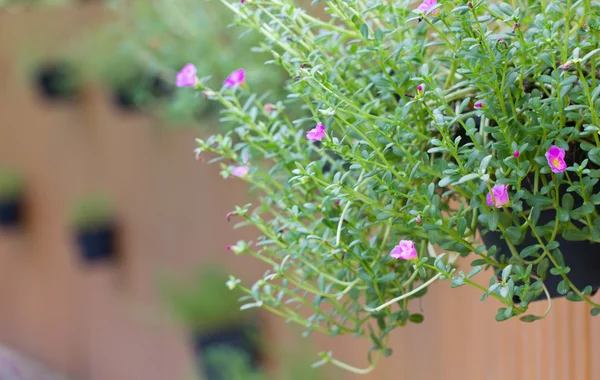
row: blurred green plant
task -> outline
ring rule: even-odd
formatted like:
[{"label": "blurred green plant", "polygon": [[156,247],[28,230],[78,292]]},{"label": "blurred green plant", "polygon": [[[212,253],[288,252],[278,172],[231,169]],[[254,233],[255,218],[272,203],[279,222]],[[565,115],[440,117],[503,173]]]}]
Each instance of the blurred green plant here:
[{"label": "blurred green plant", "polygon": [[71,218],[73,225],[77,228],[82,229],[91,228],[99,226],[104,226],[112,222],[114,217],[114,209],[108,197],[101,195],[91,195],[76,201],[73,207]]},{"label": "blurred green plant", "polygon": [[163,86],[174,87],[176,72],[187,62],[195,62],[201,72],[211,74],[213,78],[209,82],[216,86],[243,62],[244,68],[252,74],[251,85],[254,91],[268,96],[267,89],[279,89],[280,93],[271,94],[272,102],[284,98],[283,87],[284,71],[275,65],[267,66],[263,63],[269,58],[264,49],[257,48],[250,50],[248,46],[259,46],[258,34],[239,27],[228,27],[229,14],[221,3],[207,1],[193,2],[185,0],[155,1],[134,0],[130,2],[112,2],[115,19],[85,37],[71,53],[72,58],[82,70],[85,77],[98,80],[115,89],[126,89],[135,103],[143,108],[157,111],[170,122],[187,122],[204,118],[220,109],[215,103],[203,102],[196,92],[190,89],[165,94]]},{"label": "blurred green plant", "polygon": [[16,198],[20,196],[23,189],[23,179],[20,173],[14,170],[5,168],[0,168],[0,200],[11,200]]},{"label": "blurred green plant", "polygon": [[[219,375],[222,379],[233,380],[266,380],[270,377],[263,371],[252,368],[250,359],[245,352],[228,347],[223,346],[212,348],[207,351],[205,359],[207,363],[214,367],[220,369]],[[279,350],[279,358],[280,367],[277,375],[279,380],[320,380],[326,378],[322,368],[311,368],[310,362],[300,349],[295,348],[291,350]],[[332,379],[329,373],[328,380]]]},{"label": "blurred green plant", "polygon": [[214,264],[204,266],[190,277],[182,281],[169,278],[162,279],[160,285],[164,296],[176,316],[187,326],[193,330],[201,330],[232,325],[242,320],[247,320],[249,314],[241,312],[239,298],[245,295],[238,289],[230,290],[226,285],[228,277],[222,267]]}]

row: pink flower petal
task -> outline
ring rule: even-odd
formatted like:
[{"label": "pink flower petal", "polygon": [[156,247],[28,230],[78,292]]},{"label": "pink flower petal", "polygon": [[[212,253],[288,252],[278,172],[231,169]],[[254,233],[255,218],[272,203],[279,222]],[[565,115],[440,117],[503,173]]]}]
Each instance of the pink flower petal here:
[{"label": "pink flower petal", "polygon": [[238,166],[231,169],[231,174],[234,176],[239,177],[243,177],[247,175],[249,171],[249,167],[245,165],[241,166]]},{"label": "pink flower petal", "polygon": [[314,128],[306,133],[306,138],[311,141],[320,141],[326,136],[325,131],[325,126],[319,123],[318,123],[315,128]]},{"label": "pink flower petal", "polygon": [[233,71],[226,79],[223,84],[225,87],[234,88],[243,85],[245,81],[245,70],[243,69],[240,69]]},{"label": "pink flower petal", "polygon": [[197,68],[192,64],[190,63],[185,65],[177,75],[176,80],[176,87],[194,87],[198,80],[196,76],[197,72]]}]

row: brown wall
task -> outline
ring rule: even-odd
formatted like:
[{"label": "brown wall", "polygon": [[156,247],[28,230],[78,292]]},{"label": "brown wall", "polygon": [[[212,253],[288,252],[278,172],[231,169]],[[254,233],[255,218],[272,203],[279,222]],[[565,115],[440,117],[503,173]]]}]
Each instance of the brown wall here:
[{"label": "brown wall", "polygon": [[[123,113],[109,105],[106,94],[91,84],[80,103],[68,105],[49,105],[40,100],[22,72],[18,55],[27,40],[41,42],[49,54],[89,21],[98,19],[98,11],[92,6],[40,14],[0,15],[0,164],[14,165],[26,174],[29,206],[27,229],[19,233],[0,231],[0,341],[74,377],[92,380],[166,380],[187,378],[194,369],[185,331],[166,315],[156,290],[157,276],[170,270],[185,273],[213,258],[225,259],[238,275],[251,278],[259,268],[241,258],[232,258],[222,248],[242,235],[225,222],[224,214],[245,201],[245,190],[240,181],[220,179],[217,165],[201,165],[193,159],[194,137],[207,131],[195,130],[168,131],[147,115]],[[600,318],[592,319],[586,306],[558,300],[549,318],[529,325],[515,321],[495,323],[495,301],[480,302],[478,292],[467,288],[449,289],[447,282],[435,284],[430,295],[412,307],[424,310],[426,322],[393,333],[394,356],[384,359],[378,369],[364,379],[449,380],[499,380],[503,379],[586,380],[600,379]],[[124,260],[117,266],[83,267],[76,259],[67,212],[73,199],[98,188],[114,196],[122,229]],[[349,338],[331,338],[315,335],[320,350],[333,351],[335,356],[358,365],[365,364],[366,343]],[[268,338],[292,346],[298,338],[279,319],[269,318]],[[534,307],[539,314],[547,306],[542,302]],[[348,374],[340,378],[356,378]]]}]

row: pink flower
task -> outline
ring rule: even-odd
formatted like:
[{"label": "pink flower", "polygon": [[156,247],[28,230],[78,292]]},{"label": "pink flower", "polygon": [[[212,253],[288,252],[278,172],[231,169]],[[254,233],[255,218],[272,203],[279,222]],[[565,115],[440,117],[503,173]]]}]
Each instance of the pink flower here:
[{"label": "pink flower", "polygon": [[230,88],[234,88],[243,85],[245,81],[245,70],[243,69],[239,69],[234,71],[226,78],[226,79],[223,83],[223,85]]},{"label": "pink flower", "polygon": [[513,157],[516,158],[518,158],[520,156],[520,152],[517,150],[513,153]]},{"label": "pink flower", "polygon": [[306,133],[306,137],[308,140],[315,141],[321,141],[326,135],[324,131],[325,131],[325,126],[319,123],[318,123],[315,128],[314,128]]},{"label": "pink flower", "polygon": [[275,110],[276,110],[277,107],[274,104],[268,103],[264,105],[264,111],[268,114],[269,114]]},{"label": "pink flower", "polygon": [[431,12],[432,14],[436,15],[438,14],[438,10],[437,9],[433,10],[433,13],[431,10],[433,7],[437,5],[437,0],[424,0],[423,3],[418,6],[418,9],[422,11],[425,15]]},{"label": "pink flower", "polygon": [[193,64],[189,63],[184,66],[179,72],[176,77],[176,87],[194,87],[198,80],[196,76],[197,72],[197,68]]},{"label": "pink flower", "polygon": [[230,249],[231,251],[231,246],[230,245],[226,245],[225,249],[229,251]]},{"label": "pink flower", "polygon": [[483,106],[482,102],[478,102],[473,105],[477,108],[482,108]]},{"label": "pink flower", "polygon": [[507,185],[496,184],[486,196],[486,202],[488,206],[492,207],[501,208],[505,205],[509,203],[509,198],[507,190]]},{"label": "pink flower", "polygon": [[417,89],[420,93],[421,92],[424,90],[424,86],[423,84],[419,84],[417,87]]},{"label": "pink flower", "polygon": [[418,254],[414,246],[414,242],[410,240],[401,240],[398,245],[394,247],[390,253],[390,256],[397,259],[413,260],[418,258]]},{"label": "pink flower", "polygon": [[565,150],[553,145],[548,150],[545,155],[552,171],[552,172],[557,173],[562,172],[566,170],[567,166],[564,160]]},{"label": "pink flower", "polygon": [[238,166],[231,169],[231,173],[233,176],[240,177],[245,177],[248,173],[249,171],[249,167],[245,165],[240,165],[242,166]]}]

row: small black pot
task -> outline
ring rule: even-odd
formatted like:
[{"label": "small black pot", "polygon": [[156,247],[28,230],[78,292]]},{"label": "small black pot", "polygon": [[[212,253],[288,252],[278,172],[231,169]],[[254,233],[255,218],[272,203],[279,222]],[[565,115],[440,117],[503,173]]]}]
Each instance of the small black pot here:
[{"label": "small black pot", "polygon": [[8,228],[13,227],[18,227],[22,221],[23,215],[23,203],[21,198],[13,198],[9,199],[0,199],[0,226]]},{"label": "small black pot", "polygon": [[100,226],[90,227],[77,231],[77,241],[82,260],[87,263],[93,263],[106,261],[110,261],[115,258],[116,254],[115,250],[116,246],[116,235],[114,226]]},{"label": "small black pot", "polygon": [[[560,250],[564,258],[565,265],[571,269],[567,276],[579,290],[591,285],[593,293],[600,288],[600,244],[584,241],[567,241],[559,234],[555,239],[560,245]],[[507,258],[512,256],[508,246],[500,231],[490,231],[481,237],[487,247],[494,245],[498,248],[496,255],[498,259],[502,254]],[[544,282],[552,298],[565,296],[557,292],[557,286],[562,280],[561,276],[553,275],[548,271]],[[556,210],[541,211],[538,223],[538,227],[555,221]],[[538,243],[536,239],[528,229],[527,234],[522,243],[515,246],[518,251]],[[576,193],[572,192],[574,199],[574,209],[583,206],[583,201]],[[524,189],[532,191],[533,178],[529,178],[522,183]],[[560,185],[559,194],[566,194],[568,185]],[[600,183],[594,187],[594,193],[600,193]],[[546,299],[543,293],[537,300]],[[536,272],[535,266],[532,272]]]},{"label": "small black pot", "polygon": [[246,355],[249,361],[250,370],[257,370],[260,365],[260,351],[257,338],[258,332],[257,327],[250,324],[243,324],[241,325],[236,325],[226,328],[210,331],[197,332],[194,336],[194,347],[197,359],[201,364],[207,380],[230,380],[226,378],[226,372],[214,364],[206,360],[206,354],[212,349],[221,348],[225,347],[242,353]]},{"label": "small black pot", "polygon": [[[586,241],[568,241],[559,236],[555,240],[560,243],[560,249],[564,257],[565,265],[570,268],[569,278],[577,288],[582,289],[587,286],[591,286],[594,291],[600,288],[600,244],[596,244]],[[501,233],[496,231],[491,231],[481,237],[487,247],[494,245],[498,248],[497,257],[503,254],[507,257],[511,255],[505,239],[501,237]],[[548,289],[552,298],[564,296],[557,292],[557,287],[562,278],[561,276],[552,275],[548,272],[544,283]],[[554,210],[540,212],[539,225],[554,221],[556,212]],[[515,246],[519,252],[525,247],[537,244],[537,240],[529,233],[521,245]],[[542,295],[539,299],[544,299],[546,295]]]},{"label": "small black pot", "polygon": [[51,63],[43,65],[39,68],[36,74],[36,84],[41,95],[48,100],[54,100],[71,101],[76,99],[78,94],[78,87],[76,83],[75,71],[70,65],[63,63]]}]

